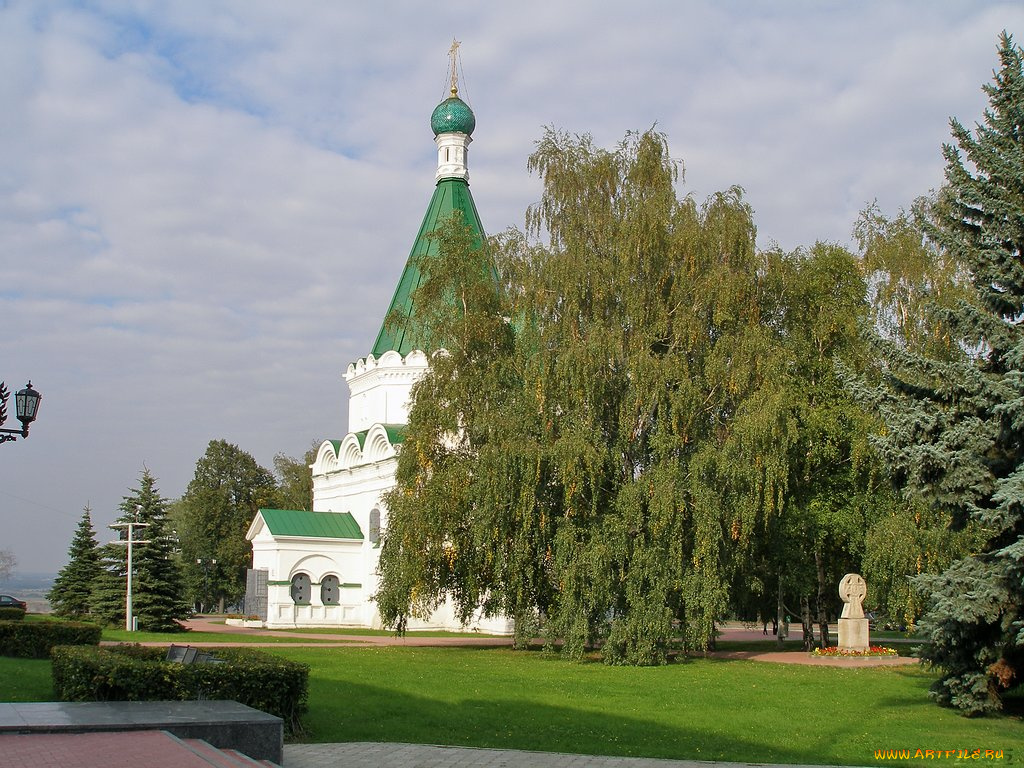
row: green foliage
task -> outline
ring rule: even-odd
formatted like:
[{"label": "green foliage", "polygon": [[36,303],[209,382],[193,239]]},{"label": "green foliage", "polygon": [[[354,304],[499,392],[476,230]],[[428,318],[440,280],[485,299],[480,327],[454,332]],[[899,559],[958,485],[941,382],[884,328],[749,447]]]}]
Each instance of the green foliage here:
[{"label": "green foliage", "polygon": [[[175,542],[168,527],[167,516],[168,502],[160,494],[148,469],[143,470],[138,487],[125,496],[120,506],[122,513],[116,524],[141,523],[145,527],[136,527],[132,539],[146,542],[133,545],[133,614],[137,616],[139,629],[151,631],[170,631],[183,629],[178,622],[192,613],[184,599],[180,569],[174,556]],[[89,601],[93,615],[108,625],[124,624],[127,571],[127,529],[122,527],[122,542],[100,546],[102,570]]]},{"label": "green foliage", "polygon": [[[862,249],[862,267],[871,286],[871,325],[875,332],[898,349],[948,362],[967,358],[949,323],[951,310],[970,297],[969,274],[950,254],[922,235],[921,225],[936,208],[936,198],[917,200],[912,214],[902,211],[893,219],[885,218],[875,204],[868,207],[858,220],[854,233]],[[977,524],[961,518],[959,530],[952,528],[952,512],[914,498],[893,494],[888,501],[879,498],[878,514],[867,530],[862,571],[870,586],[867,603],[897,623],[913,626],[921,617],[927,596],[913,586],[912,576],[941,572],[955,560],[977,550],[982,540]],[[869,367],[864,373],[876,381],[882,370]]]},{"label": "green foliage", "polygon": [[307,665],[271,656],[252,649],[218,648],[215,655],[226,663],[204,663],[184,664],[165,661],[166,649],[134,645],[120,645],[97,648],[62,646],[52,651],[54,690],[61,701],[117,701],[223,699],[233,700],[282,718],[289,733],[301,732],[300,716],[306,710],[309,669]]},{"label": "green foliage", "polygon": [[99,548],[101,571],[94,584],[90,595],[89,606],[90,614],[94,620],[108,626],[125,626],[126,590],[126,554],[123,549],[107,543]]},{"label": "green foliage", "polygon": [[[840,248],[819,244],[808,254],[757,254],[751,212],[737,188],[713,196],[701,205],[675,194],[678,171],[662,134],[630,134],[614,152],[595,148],[590,139],[548,131],[529,162],[545,184],[541,201],[528,212],[528,233],[509,232],[486,248],[475,248],[471,233],[456,220],[438,230],[439,253],[419,266],[425,279],[415,297],[416,321],[446,343],[416,387],[395,490],[385,497],[390,513],[380,561],[382,580],[377,600],[384,620],[401,628],[406,616],[426,614],[448,595],[466,620],[478,610],[514,616],[520,641],[540,625],[575,658],[601,640],[607,663],[660,664],[672,643],[706,649],[737,580],[767,582],[754,566],[773,570],[810,551],[835,559],[835,582],[862,539],[875,484],[863,410],[845,394],[833,370],[833,356],[852,354],[858,321],[866,313],[865,288],[854,258]],[[495,290],[492,262],[502,277],[502,290]]]},{"label": "green foliage", "polygon": [[276,454],[274,458],[274,472],[278,479],[277,500],[277,508],[289,510],[312,510],[313,488],[310,466],[315,460],[321,441],[315,441],[300,460],[281,453]]},{"label": "green foliage", "polygon": [[26,610],[18,607],[10,606],[12,607],[4,607],[0,608],[0,621],[21,621],[25,619]]},{"label": "green foliage", "polygon": [[0,655],[27,658],[47,658],[53,646],[66,645],[96,645],[100,642],[102,630],[98,625],[88,623],[67,621],[52,621],[30,622],[4,620],[0,617]]},{"label": "green foliage", "polygon": [[870,586],[865,605],[876,609],[896,623],[911,627],[915,626],[924,610],[927,595],[913,585],[913,578],[920,575],[941,573],[958,559],[978,550],[984,540],[978,525],[968,524],[962,531],[949,528],[950,515],[942,510],[925,505],[919,499],[901,500],[894,496],[892,502],[883,509],[868,529],[864,544],[865,554],[861,571]]},{"label": "green foliage", "polygon": [[204,456],[197,461],[194,476],[175,511],[175,521],[179,538],[182,564],[191,600],[207,609],[215,605],[223,611],[225,604],[239,601],[245,592],[245,570],[251,563],[251,546],[244,536],[259,507],[276,505],[276,485],[270,472],[257,464],[254,458],[237,446],[222,440],[210,441]]},{"label": "green foliage", "polygon": [[87,504],[68,552],[69,556],[68,563],[60,571],[47,597],[49,603],[55,614],[65,617],[79,619],[88,617],[91,613],[91,601],[93,590],[100,576],[101,570],[99,547],[91,519],[91,509]]},{"label": "green foliage", "polygon": [[383,616],[401,627],[405,615],[429,613],[446,592],[455,593],[464,618],[471,616],[487,588],[488,574],[475,572],[485,553],[475,551],[477,535],[485,533],[460,514],[467,507],[470,464],[479,444],[502,439],[488,419],[498,411],[516,373],[510,369],[511,331],[503,320],[488,251],[474,247],[474,234],[456,217],[435,233],[439,254],[418,264],[424,279],[414,298],[419,313],[411,319],[416,338],[446,338],[447,352],[434,357],[431,373],[416,384],[413,410],[398,468],[398,485],[386,498],[391,511],[380,563],[382,586],[377,598]]},{"label": "green foliage", "polygon": [[862,211],[853,231],[862,254],[862,266],[871,286],[871,305],[873,326],[882,336],[908,348],[940,358],[962,357],[962,350],[956,345],[943,314],[968,297],[967,278],[963,265],[924,236],[921,224],[935,208],[935,199],[923,198],[916,202],[912,212],[900,211],[895,218],[886,218],[874,203]]},{"label": "green foliage", "polygon": [[873,394],[888,427],[879,447],[897,482],[923,504],[947,517],[955,529],[976,525],[983,539],[978,549],[954,562],[940,574],[923,574],[914,582],[928,600],[918,631],[927,641],[921,656],[943,672],[932,691],[937,700],[973,715],[999,708],[1003,692],[1024,678],[1024,387],[1024,337],[1019,319],[1024,308],[1024,75],[1021,51],[1005,33],[1000,40],[1000,66],[993,83],[984,87],[990,103],[973,134],[955,120],[951,121],[954,143],[945,145],[946,183],[924,221],[924,230],[934,247],[970,278],[970,299],[940,313],[959,355],[920,354],[910,345],[878,342],[885,361],[885,387]]},{"label": "green foliage", "polygon": [[[730,461],[739,467],[746,461],[771,461],[774,485],[749,498],[758,504],[734,523],[734,536],[750,550],[747,557],[738,560],[734,579],[737,610],[750,609],[751,604],[773,616],[787,605],[806,606],[810,625],[812,604],[819,627],[819,640],[824,646],[835,600],[835,585],[847,571],[859,570],[865,529],[878,508],[885,504],[888,491],[867,438],[876,421],[847,391],[836,368],[837,360],[849,369],[862,370],[866,363],[865,346],[858,329],[867,316],[866,287],[856,258],[844,248],[820,242],[808,251],[767,252],[761,312],[774,333],[772,351],[782,362],[766,373],[750,428]],[[755,516],[759,506],[771,513]]]}]

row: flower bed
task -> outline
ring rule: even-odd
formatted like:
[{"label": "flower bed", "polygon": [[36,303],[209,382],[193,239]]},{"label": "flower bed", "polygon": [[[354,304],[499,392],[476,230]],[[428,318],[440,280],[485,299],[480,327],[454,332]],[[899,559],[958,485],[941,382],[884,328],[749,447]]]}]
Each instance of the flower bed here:
[{"label": "flower bed", "polygon": [[836,646],[831,646],[823,649],[817,647],[812,653],[813,656],[826,657],[868,657],[891,656],[898,656],[897,652],[894,648],[878,646],[871,646],[864,651],[840,648]]}]

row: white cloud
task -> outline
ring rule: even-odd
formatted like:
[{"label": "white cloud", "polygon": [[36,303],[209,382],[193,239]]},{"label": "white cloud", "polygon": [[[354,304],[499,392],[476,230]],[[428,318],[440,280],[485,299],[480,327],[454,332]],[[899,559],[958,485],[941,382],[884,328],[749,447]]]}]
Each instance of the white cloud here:
[{"label": "white cloud", "polygon": [[784,2],[774,4],[690,2],[488,4],[451,10],[408,2],[359,6],[302,1],[13,1],[0,6],[0,219],[0,315],[5,318],[0,376],[15,390],[30,376],[45,398],[30,439],[5,446],[0,518],[25,571],[60,567],[82,505],[91,501],[98,525],[105,525],[145,462],[169,497],[182,493],[209,439],[231,439],[267,466],[276,451],[300,454],[314,437],[340,437],[345,428],[343,369],[371,345],[432,190],[434,149],[428,126],[430,110],[446,94],[446,52],[453,35],[463,41],[464,90],[479,118],[470,160],[474,195],[489,233],[517,224],[541,190],[524,165],[544,125],[590,133],[604,146],[656,123],[688,170],[682,191],[704,196],[735,183],[746,187],[763,238],[792,248],[819,238],[846,241],[857,211],[875,197],[890,211],[942,181],[939,151],[951,114],[970,124],[979,117],[1000,29],[1024,31],[1024,12],[1013,4]]}]

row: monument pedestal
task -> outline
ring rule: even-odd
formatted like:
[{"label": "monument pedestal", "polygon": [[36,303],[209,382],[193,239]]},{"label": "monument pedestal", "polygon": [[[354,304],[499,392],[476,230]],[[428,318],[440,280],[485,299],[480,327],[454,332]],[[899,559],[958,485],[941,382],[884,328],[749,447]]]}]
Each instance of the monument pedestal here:
[{"label": "monument pedestal", "polygon": [[869,647],[869,623],[867,618],[838,618],[838,648],[846,650],[867,651]]}]

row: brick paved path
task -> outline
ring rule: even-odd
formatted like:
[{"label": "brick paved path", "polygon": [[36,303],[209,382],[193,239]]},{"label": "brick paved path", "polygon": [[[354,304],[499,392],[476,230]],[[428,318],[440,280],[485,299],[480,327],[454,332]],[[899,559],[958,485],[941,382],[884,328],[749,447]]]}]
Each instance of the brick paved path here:
[{"label": "brick paved path", "polygon": [[215,764],[196,754],[179,740],[161,731],[137,731],[133,732],[104,732],[69,734],[0,734],[0,765],[4,768],[210,768]]}]

